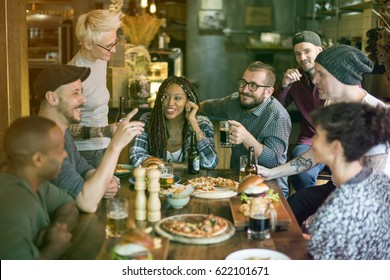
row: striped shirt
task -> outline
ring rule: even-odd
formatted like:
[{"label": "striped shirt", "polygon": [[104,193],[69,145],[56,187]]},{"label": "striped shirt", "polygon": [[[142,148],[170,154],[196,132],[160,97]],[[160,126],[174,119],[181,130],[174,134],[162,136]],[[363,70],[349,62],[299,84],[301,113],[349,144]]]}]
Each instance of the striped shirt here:
[{"label": "striped shirt", "polygon": [[[200,160],[200,164],[202,168],[209,169],[214,169],[218,164],[218,157],[217,153],[215,149],[214,136],[214,132],[213,125],[207,117],[201,116],[196,116],[197,121],[200,128],[202,132],[204,132],[205,136],[202,140],[197,142],[197,147],[199,152]],[[145,130],[142,134],[135,138],[131,145],[129,155],[130,153],[129,161],[131,165],[138,166],[141,164],[143,160],[150,156],[148,146],[149,136]],[[184,161],[188,156],[188,152],[190,148],[191,138],[191,131],[189,127],[185,140],[185,150],[183,154],[180,158]],[[144,122],[146,128],[150,118],[151,113],[149,112],[141,115],[140,121]],[[165,157],[164,160],[168,160]]]},{"label": "striped shirt", "polygon": [[[262,154],[257,159],[257,163],[268,168],[272,168],[285,163],[287,158],[287,153],[289,136],[291,132],[291,120],[289,115],[285,108],[272,96],[266,100],[251,113],[247,113],[240,105],[240,100],[239,93],[236,92],[224,98],[208,100],[204,102],[204,110],[209,117],[213,117],[238,121],[264,146]],[[232,148],[232,152],[230,166],[233,169],[239,169],[239,156],[247,154],[247,150],[242,143]],[[288,195],[287,178],[278,178],[278,182],[285,195]]]}]

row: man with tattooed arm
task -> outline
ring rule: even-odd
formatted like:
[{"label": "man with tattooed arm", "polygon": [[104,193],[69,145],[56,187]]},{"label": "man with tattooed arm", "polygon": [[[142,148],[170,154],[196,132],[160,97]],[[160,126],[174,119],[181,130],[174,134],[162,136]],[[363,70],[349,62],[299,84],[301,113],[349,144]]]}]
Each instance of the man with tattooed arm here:
[{"label": "man with tattooed arm", "polygon": [[[339,45],[327,49],[318,54],[315,61],[315,72],[313,82],[318,87],[318,91],[320,98],[326,100],[325,106],[333,103],[346,102],[365,103],[374,106],[384,103],[371,95],[361,87],[361,82],[363,73],[371,72],[373,68],[373,63],[359,50],[353,47],[345,45]],[[318,208],[328,196],[335,188],[331,179],[328,183],[312,188],[303,189],[297,192],[287,200],[299,224],[301,224],[306,218],[315,213]],[[312,168],[318,164],[314,159],[311,147],[308,151],[288,162],[275,168],[269,169],[262,166],[258,166],[258,174],[268,180],[298,174]],[[387,153],[385,146],[375,147],[365,155],[370,156]],[[389,165],[388,163],[385,171],[387,174]]]}]

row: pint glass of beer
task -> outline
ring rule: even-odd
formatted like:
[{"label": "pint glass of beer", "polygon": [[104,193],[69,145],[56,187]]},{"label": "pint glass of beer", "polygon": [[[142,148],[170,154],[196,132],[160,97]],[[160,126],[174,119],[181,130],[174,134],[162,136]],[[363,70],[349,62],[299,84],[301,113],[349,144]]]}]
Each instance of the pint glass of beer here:
[{"label": "pint glass of beer", "polygon": [[240,163],[239,178],[239,182],[243,181],[242,180],[246,175],[245,169],[248,163],[248,157],[247,155],[244,155],[240,156]]},{"label": "pint glass of beer", "polygon": [[128,229],[128,203],[127,199],[123,198],[114,198],[106,200],[106,209],[107,213],[106,220],[106,238],[113,237],[119,237],[123,235]]},{"label": "pint glass of beer", "polygon": [[167,189],[171,187],[174,183],[174,174],[173,165],[171,164],[165,164],[164,167],[160,168],[161,173],[160,176],[160,187],[163,189]]},{"label": "pint glass of beer", "polygon": [[220,124],[220,143],[219,143],[221,148],[230,148],[234,146],[230,143],[229,142],[229,125],[228,121],[220,121],[219,126]]},{"label": "pint glass of beer", "polygon": [[271,209],[271,204],[269,200],[262,197],[251,197],[250,209],[249,222],[247,233],[249,239],[260,240],[265,240],[270,238],[271,232],[275,231],[277,218],[277,213],[275,209]]}]

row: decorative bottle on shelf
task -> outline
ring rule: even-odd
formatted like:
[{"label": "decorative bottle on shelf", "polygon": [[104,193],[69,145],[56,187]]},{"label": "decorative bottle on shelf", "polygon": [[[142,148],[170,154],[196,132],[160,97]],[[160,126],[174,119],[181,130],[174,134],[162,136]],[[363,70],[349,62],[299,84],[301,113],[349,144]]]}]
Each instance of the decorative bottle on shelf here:
[{"label": "decorative bottle on shelf", "polygon": [[191,144],[188,159],[188,173],[191,174],[198,174],[200,169],[200,159],[198,150],[196,142],[196,133],[194,132],[192,132],[191,139]]},{"label": "decorative bottle on shelf", "polygon": [[125,108],[125,97],[121,96],[120,99],[119,107],[118,112],[116,116],[116,122],[120,122],[126,115]]},{"label": "decorative bottle on shelf", "polygon": [[134,76],[132,76],[129,80],[128,90],[129,96],[131,103],[131,107],[134,108],[150,108],[148,101],[150,97],[150,81],[145,71],[137,71]]},{"label": "decorative bottle on shelf", "polygon": [[248,175],[253,174],[257,175],[257,165],[256,161],[255,148],[252,146],[250,146],[248,152],[248,162],[245,168],[245,174]]}]

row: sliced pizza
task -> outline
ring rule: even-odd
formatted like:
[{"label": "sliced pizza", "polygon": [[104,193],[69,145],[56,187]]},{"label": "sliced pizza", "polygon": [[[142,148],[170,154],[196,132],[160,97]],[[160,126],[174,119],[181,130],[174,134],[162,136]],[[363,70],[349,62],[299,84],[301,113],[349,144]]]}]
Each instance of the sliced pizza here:
[{"label": "sliced pizza", "polygon": [[216,187],[217,186],[222,187],[222,188],[227,189],[237,190],[239,184],[237,181],[230,179],[219,177],[215,178],[213,178],[213,181]]},{"label": "sliced pizza", "polygon": [[194,187],[196,193],[197,192],[214,192],[216,191],[215,186],[216,185],[212,182],[211,177],[207,177],[201,176],[202,177],[192,178],[194,179],[189,179],[188,182],[190,184]]},{"label": "sliced pizza", "polygon": [[163,222],[162,226],[163,226],[165,230],[171,233],[182,236],[194,238],[210,237],[215,236],[221,234],[227,230],[228,224],[226,220],[220,217],[217,217],[212,214],[210,214],[201,221],[189,221],[178,219],[169,219]]},{"label": "sliced pizza", "polygon": [[239,184],[238,182],[231,179],[228,179],[220,177],[215,178],[213,177],[206,177],[202,176],[197,178],[189,179],[188,181],[195,189],[195,191],[204,192],[214,192],[216,191],[215,187],[217,186],[226,189],[236,190]]}]

